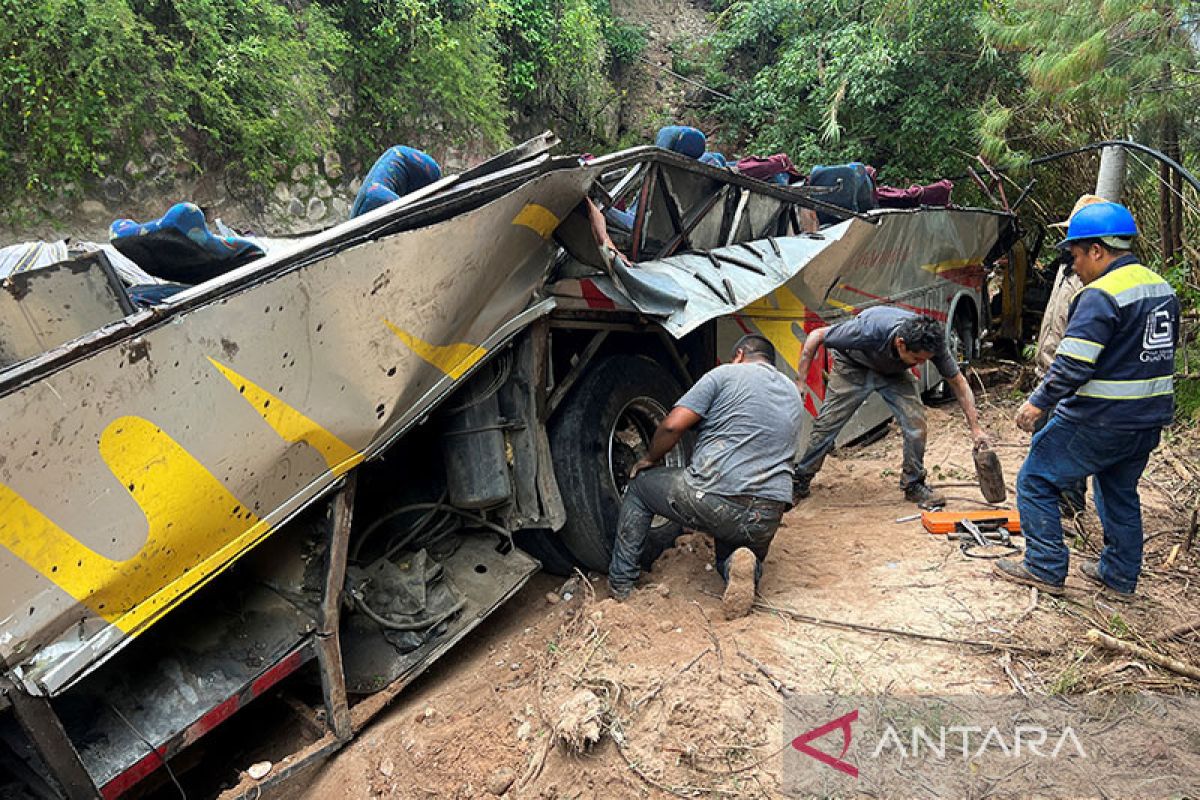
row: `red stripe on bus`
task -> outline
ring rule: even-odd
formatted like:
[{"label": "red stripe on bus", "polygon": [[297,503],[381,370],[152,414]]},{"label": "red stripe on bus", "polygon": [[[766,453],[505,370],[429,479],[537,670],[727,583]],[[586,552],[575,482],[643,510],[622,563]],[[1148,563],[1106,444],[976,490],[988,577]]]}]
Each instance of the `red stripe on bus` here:
[{"label": "red stripe on bus", "polygon": [[580,285],[581,293],[587,303],[589,308],[595,308],[611,310],[616,308],[616,303],[597,288],[592,280],[584,278],[579,281]]},{"label": "red stripe on bus", "polygon": [[[298,648],[290,653],[249,684],[247,688],[227,698],[173,738],[181,744],[171,749],[177,751],[193,743],[228,719],[239,709],[268,690],[288,675],[297,670],[305,661],[305,648]],[[160,767],[163,762],[160,748],[147,754],[101,788],[101,796],[107,800],[117,798]],[[174,754],[168,751],[168,756]]]},{"label": "red stripe on bus", "polygon": [[947,313],[933,309],[920,307],[898,302],[890,301],[885,297],[878,296],[847,285],[841,287],[847,290],[872,299],[881,301],[921,314],[926,315],[943,322],[947,321]]}]

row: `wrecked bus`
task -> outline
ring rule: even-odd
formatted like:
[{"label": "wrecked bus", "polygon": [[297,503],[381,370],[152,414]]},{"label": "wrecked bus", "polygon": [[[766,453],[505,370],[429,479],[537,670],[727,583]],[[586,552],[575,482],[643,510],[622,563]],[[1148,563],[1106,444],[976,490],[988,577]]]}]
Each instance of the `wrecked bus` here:
[{"label": "wrecked bus", "polygon": [[[828,205],[815,191],[775,186],[648,147],[587,161],[550,155],[546,136],[382,208],[303,239],[143,310],[132,309],[110,264],[101,255],[10,276],[0,292],[0,413],[5,423],[0,458],[0,657],[3,661],[0,751],[10,782],[35,796],[117,797],[135,787],[250,702],[287,680],[309,680],[320,701],[292,703],[308,731],[306,743],[258,785],[280,780],[344,744],[425,668],[516,592],[537,569],[605,568],[625,477],[676,398],[748,329],[766,334],[792,369],[806,331],[879,301],[903,304],[946,320],[959,352],[969,358],[985,328],[984,268],[1011,236],[1012,216],[983,210],[946,208],[854,213]],[[598,246],[589,226],[587,198],[603,208],[637,198],[632,230],[613,233],[626,256]],[[803,377],[809,414],[819,409],[824,385],[818,372]],[[816,231],[801,221],[814,208],[844,220]],[[860,429],[881,421],[880,408],[863,408]],[[665,523],[654,530],[659,549],[678,532]],[[230,797],[255,786],[244,776]]]}]

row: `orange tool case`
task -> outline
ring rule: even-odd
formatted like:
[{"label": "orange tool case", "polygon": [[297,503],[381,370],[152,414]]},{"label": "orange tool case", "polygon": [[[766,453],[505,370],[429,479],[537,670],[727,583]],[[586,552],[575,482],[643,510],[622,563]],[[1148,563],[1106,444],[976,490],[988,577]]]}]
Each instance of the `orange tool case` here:
[{"label": "orange tool case", "polygon": [[969,519],[977,525],[1003,525],[1012,535],[1021,533],[1019,512],[1015,510],[981,510],[979,511],[927,511],[922,513],[921,518],[923,526],[930,534],[948,534],[956,530],[959,522],[964,519]]}]

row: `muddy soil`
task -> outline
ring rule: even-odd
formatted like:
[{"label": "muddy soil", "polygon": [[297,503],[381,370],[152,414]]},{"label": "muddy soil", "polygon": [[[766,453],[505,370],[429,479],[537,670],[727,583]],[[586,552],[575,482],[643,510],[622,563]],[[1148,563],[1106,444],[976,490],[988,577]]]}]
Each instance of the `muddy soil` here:
[{"label": "muddy soil", "polygon": [[[816,480],[812,497],[787,515],[766,563],[760,602],[827,621],[910,631],[953,639],[1047,646],[1041,656],[805,622],[761,606],[746,619],[724,621],[710,543],[700,534],[685,535],[656,565],[625,604],[611,600],[597,575],[559,592],[562,580],[540,575],[466,643],[437,664],[379,720],[318,773],[306,797],[469,798],[781,797],[784,696],[794,693],[1010,693],[1015,690],[1042,693],[1188,687],[1178,675],[1087,647],[1083,633],[1091,627],[1148,637],[1196,613],[1197,594],[1191,583],[1200,571],[1195,552],[1179,554],[1165,567],[1171,549],[1187,536],[1186,509],[1195,497],[1194,464],[1183,441],[1156,453],[1142,490],[1148,536],[1147,570],[1136,602],[1109,601],[1072,573],[1066,599],[1055,600],[994,578],[989,561],[965,558],[953,542],[924,532],[919,522],[895,522],[917,510],[897,490],[901,438],[894,429],[877,443],[836,453]],[[932,483],[966,483],[973,475],[969,438],[956,406],[930,409],[929,465]],[[1010,488],[1029,440],[1011,424],[1015,397],[982,403],[985,423],[995,435]],[[1093,552],[1101,534],[1093,513],[1081,518],[1076,549]],[[977,487],[947,487],[954,509],[979,508]],[[1174,655],[1200,662],[1200,648],[1177,643]]]}]

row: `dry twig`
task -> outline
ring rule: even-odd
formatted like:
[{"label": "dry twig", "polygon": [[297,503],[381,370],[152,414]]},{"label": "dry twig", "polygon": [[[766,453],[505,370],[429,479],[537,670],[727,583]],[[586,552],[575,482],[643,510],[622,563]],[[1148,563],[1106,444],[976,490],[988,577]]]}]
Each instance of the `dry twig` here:
[{"label": "dry twig", "polygon": [[1144,647],[1132,643],[1117,639],[1093,628],[1087,632],[1087,639],[1091,642],[1111,650],[1142,659],[1181,675],[1200,681],[1200,667],[1163,655]]},{"label": "dry twig", "polygon": [[785,698],[790,698],[793,693],[791,689],[779,678],[775,675],[773,670],[753,657],[743,652],[739,649],[736,654],[752,666],[770,682],[771,686]]},{"label": "dry twig", "polygon": [[1164,639],[1168,639],[1179,638],[1200,630],[1200,616],[1191,620],[1175,626],[1164,631],[1159,635]]},{"label": "dry twig", "polygon": [[1000,642],[963,639],[892,628],[839,621],[810,616],[785,607],[776,606],[757,600],[753,607],[758,610],[763,610],[783,614],[799,622],[821,626],[910,638],[926,641],[983,648],[993,650],[1007,650],[1037,654],[1046,654],[1053,651],[1047,649]]},{"label": "dry twig", "polygon": [[668,684],[672,683],[697,664],[703,657],[711,652],[715,652],[711,646],[701,651],[671,677],[666,680],[662,681],[652,690],[645,695],[641,699],[634,701],[631,705],[631,710],[636,710],[656,697]]}]

